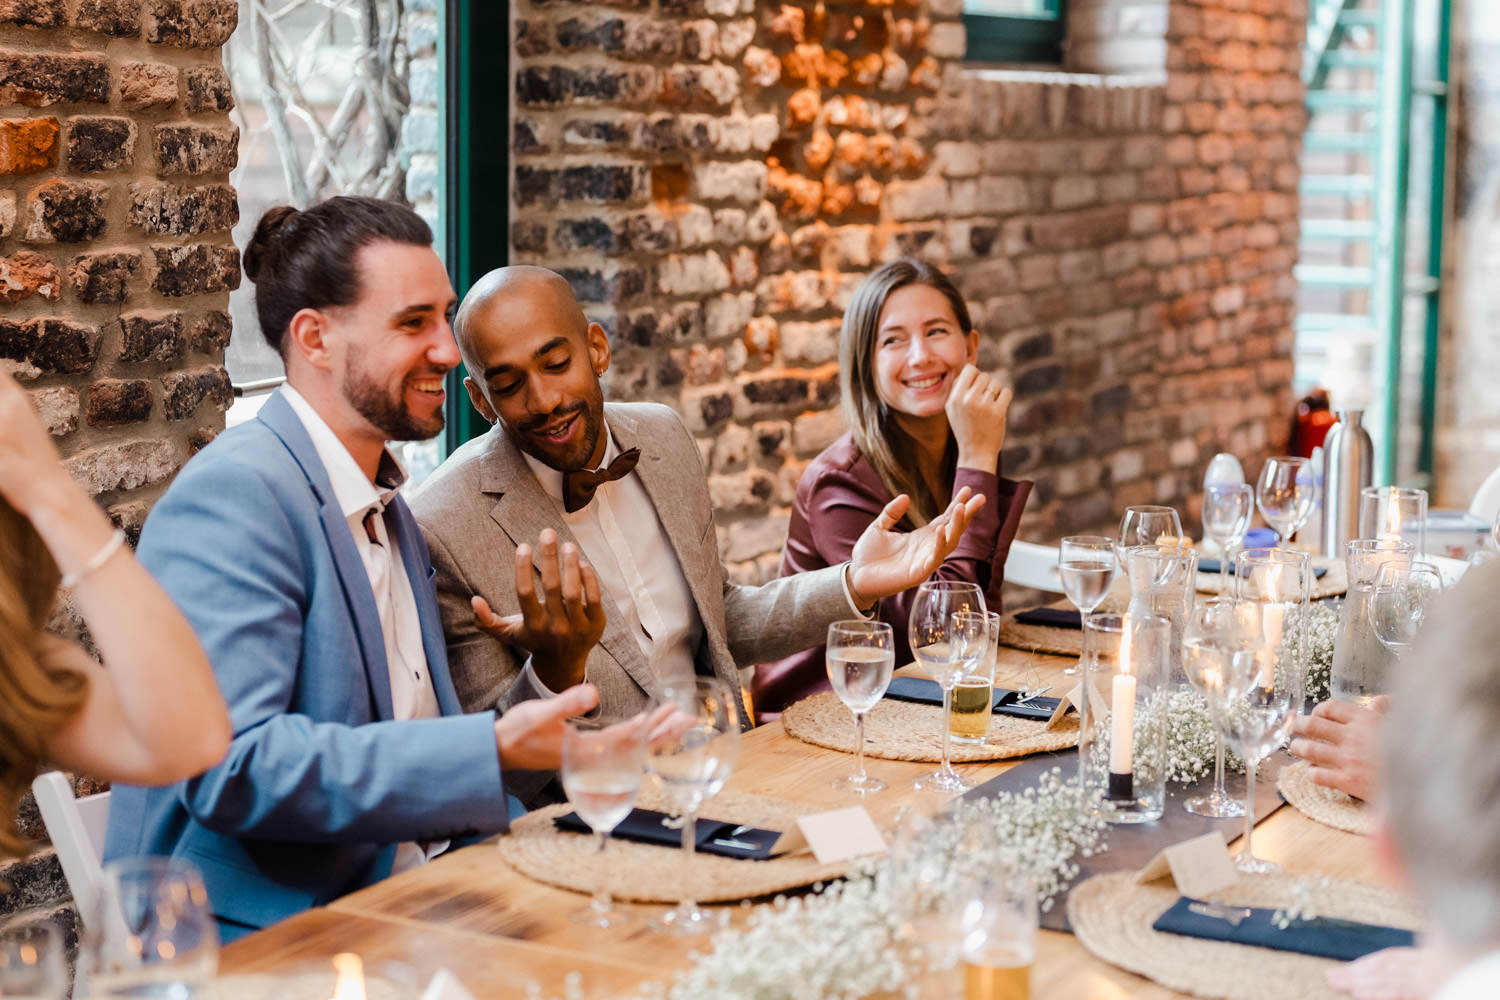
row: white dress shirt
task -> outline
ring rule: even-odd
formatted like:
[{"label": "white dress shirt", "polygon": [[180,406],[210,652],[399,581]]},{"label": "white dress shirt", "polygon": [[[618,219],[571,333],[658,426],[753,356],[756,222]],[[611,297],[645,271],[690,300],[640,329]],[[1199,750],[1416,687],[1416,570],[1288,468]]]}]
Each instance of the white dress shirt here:
[{"label": "white dress shirt", "polygon": [[1493,1000],[1500,995],[1500,951],[1492,951],[1465,965],[1445,981],[1433,996],[1431,1000]]},{"label": "white dress shirt", "polygon": [[[555,501],[557,513],[577,541],[583,557],[598,575],[602,595],[615,607],[606,606],[606,615],[614,614],[635,637],[657,680],[694,676],[695,656],[704,634],[697,607],[670,540],[637,472],[601,485],[588,505],[570,514],[563,509],[562,473],[523,452],[524,458],[543,490]],[[606,449],[602,467],[606,467],[621,453],[605,425]],[[554,694],[539,682],[529,660],[524,672],[540,695]]]},{"label": "white dress shirt", "polygon": [[[397,539],[389,533],[382,513],[406,479],[406,472],[388,449],[382,452],[375,483],[368,479],[343,443],[310,404],[288,382],[280,390],[306,430],[329,477],[336,502],[345,517],[371,583],[385,643],[394,720],[436,718],[440,713],[422,643],[421,624],[413,588],[405,570]],[[392,874],[414,867],[447,848],[447,841],[425,847],[413,842],[399,843]]]}]

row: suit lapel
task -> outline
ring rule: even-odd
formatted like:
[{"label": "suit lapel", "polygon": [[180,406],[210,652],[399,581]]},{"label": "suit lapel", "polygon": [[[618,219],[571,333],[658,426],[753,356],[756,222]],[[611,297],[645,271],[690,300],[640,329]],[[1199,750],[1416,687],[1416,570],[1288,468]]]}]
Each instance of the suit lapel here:
[{"label": "suit lapel", "polygon": [[694,600],[700,620],[706,631],[715,614],[714,607],[706,602],[712,586],[722,595],[722,582],[718,579],[710,580],[694,570],[699,566],[696,559],[699,527],[694,518],[681,486],[682,470],[669,468],[660,448],[640,445],[638,424],[629,415],[607,406],[608,419],[616,441],[623,451],[633,447],[642,447],[642,457],[636,468],[636,472],[653,504]]},{"label": "suit lapel", "polygon": [[[284,443],[303,470],[319,507],[319,515],[359,643],[377,718],[387,720],[393,718],[393,707],[383,631],[368,574],[356,547],[347,520],[338,508],[327,472],[297,414],[278,392],[263,405],[258,416]],[[425,568],[421,579],[426,580]]]},{"label": "suit lapel", "polygon": [[[559,504],[542,488],[518,449],[498,427],[489,432],[490,442],[484,454],[480,487],[482,492],[497,496],[490,517],[516,546],[527,543],[535,549],[541,531],[550,527],[558,534],[559,543],[578,541],[562,520]],[[606,610],[606,627],[600,642],[602,649],[651,696],[658,694],[655,678],[636,640],[625,626],[612,603]]]}]

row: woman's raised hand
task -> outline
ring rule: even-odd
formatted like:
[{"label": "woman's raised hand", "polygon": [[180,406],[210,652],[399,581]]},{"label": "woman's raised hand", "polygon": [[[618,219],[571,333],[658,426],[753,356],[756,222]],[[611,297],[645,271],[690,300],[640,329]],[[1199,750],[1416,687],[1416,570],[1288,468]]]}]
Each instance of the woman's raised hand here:
[{"label": "woman's raised hand", "polygon": [[29,516],[36,502],[67,477],[60,463],[50,435],[38,416],[28,394],[10,374],[0,368],[0,494],[20,513]]},{"label": "woman's raised hand", "polygon": [[1012,391],[971,364],[966,364],[959,373],[945,404],[946,414],[958,445],[958,466],[993,473],[997,471],[998,456],[1005,439],[1007,410],[1012,398]]}]

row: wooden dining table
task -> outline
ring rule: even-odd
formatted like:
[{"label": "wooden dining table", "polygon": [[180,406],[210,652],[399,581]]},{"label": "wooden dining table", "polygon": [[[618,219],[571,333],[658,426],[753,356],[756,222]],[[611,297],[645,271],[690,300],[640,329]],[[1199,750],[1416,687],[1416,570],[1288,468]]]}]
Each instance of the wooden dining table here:
[{"label": "wooden dining table", "polygon": [[[476,998],[623,997],[649,982],[668,982],[708,941],[653,933],[646,922],[666,906],[628,905],[638,919],[604,930],[580,926],[568,916],[588,903],[588,896],[538,883],[509,867],[492,840],[447,853],[424,865],[288,919],[223,948],[220,975],[301,970],[341,952],[360,953],[369,969],[396,962],[424,981],[441,968],[449,968]],[[888,826],[903,805],[941,806],[938,796],[913,789],[913,779],[934,769],[934,764],[865,758],[869,772],[887,782],[888,789],[862,800],[833,789],[833,780],[852,771],[853,756],[809,745],[787,735],[778,721],[746,732],[729,788],[829,808],[864,804],[878,823]],[[1295,873],[1318,874],[1380,884],[1383,877],[1370,839],[1322,826],[1285,805],[1255,827],[1255,851]],[[1094,958],[1070,934],[1042,930],[1033,975],[1033,997],[1103,1000],[1132,997],[1155,1000],[1185,996]],[[1058,695],[1073,683],[1062,672],[1071,659],[1002,648],[995,684],[1014,687],[1038,678]],[[959,765],[958,770],[977,784],[1009,769],[1016,761]],[[745,907],[724,906],[729,922],[744,921]]]}]

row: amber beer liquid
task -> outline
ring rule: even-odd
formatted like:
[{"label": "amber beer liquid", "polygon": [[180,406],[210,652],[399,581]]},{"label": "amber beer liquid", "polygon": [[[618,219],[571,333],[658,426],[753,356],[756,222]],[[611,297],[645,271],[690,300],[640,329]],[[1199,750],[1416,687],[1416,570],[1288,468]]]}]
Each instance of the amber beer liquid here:
[{"label": "amber beer liquid", "polygon": [[1017,948],[996,948],[964,959],[965,1000],[1030,1000],[1030,974],[1033,957],[1029,950],[1024,952]]},{"label": "amber beer liquid", "polygon": [[955,741],[968,744],[983,744],[987,736],[990,723],[992,694],[992,686],[990,681],[984,677],[966,676],[953,689],[950,720],[950,733]]}]

